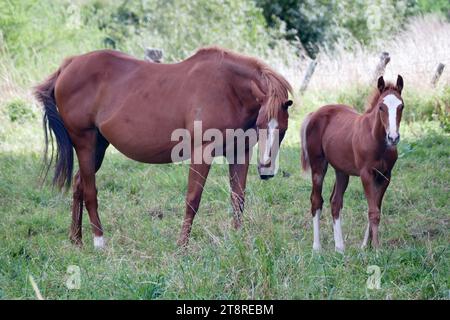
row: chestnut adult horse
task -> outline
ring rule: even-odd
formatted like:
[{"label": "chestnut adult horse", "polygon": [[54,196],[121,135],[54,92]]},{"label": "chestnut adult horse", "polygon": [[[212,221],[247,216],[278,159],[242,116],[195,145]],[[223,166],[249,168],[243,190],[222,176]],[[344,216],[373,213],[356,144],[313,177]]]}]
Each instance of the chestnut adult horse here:
[{"label": "chestnut adult horse", "polygon": [[[172,163],[171,150],[178,143],[170,138],[175,129],[186,129],[193,138],[194,122],[200,120],[203,129],[215,128],[224,133],[226,129],[258,130],[262,129],[279,130],[277,142],[281,142],[288,125],[288,108],[292,103],[287,97],[292,88],[287,81],[263,62],[219,48],[212,47],[201,49],[189,58],[179,63],[162,64],[139,60],[117,51],[101,50],[66,59],[57,71],[35,89],[35,95],[44,107],[44,125],[47,150],[49,132],[55,136],[57,147],[54,183],[61,188],[71,185],[73,166],[73,149],[75,149],[79,164],[79,170],[75,175],[73,185],[72,221],[70,239],[76,244],[82,244],[82,213],[84,204],[88,212],[94,236],[94,247],[104,247],[103,230],[97,210],[97,193],[95,175],[102,163],[106,149],[110,143],[128,157],[137,161],[149,163]],[[188,241],[193,220],[198,209],[203,188],[211,165],[203,161],[191,161],[189,173],[185,216],[178,244],[185,245]],[[240,227],[249,161],[250,144],[245,147],[245,159],[242,163],[230,161],[229,168],[232,206],[234,210],[234,226]],[[269,170],[260,170],[270,168],[278,149],[270,149],[269,158],[259,164],[261,178],[269,178],[273,173]],[[268,147],[271,142],[265,135],[258,141]],[[202,149],[212,142],[203,142],[192,147]]]},{"label": "chestnut adult horse", "polygon": [[391,171],[397,159],[397,151],[396,146],[400,139],[399,130],[403,107],[403,100],[401,96],[403,85],[403,79],[399,74],[396,85],[389,83],[385,84],[383,77],[378,78],[378,86],[364,114],[359,114],[351,107],[344,105],[327,105],[308,115],[304,121],[301,128],[302,154],[301,160],[304,171],[311,169],[312,180],[311,211],[313,218],[314,237],[313,250],[320,250],[319,221],[323,203],[322,192],[322,185],[329,163],[335,170],[336,180],[330,200],[336,252],[344,252],[344,243],[341,228],[340,212],[343,206],[343,196],[349,181],[349,176],[360,176],[368,204],[368,222],[362,246],[365,247],[370,239],[374,248],[379,247],[378,230],[382,200],[391,178]]}]

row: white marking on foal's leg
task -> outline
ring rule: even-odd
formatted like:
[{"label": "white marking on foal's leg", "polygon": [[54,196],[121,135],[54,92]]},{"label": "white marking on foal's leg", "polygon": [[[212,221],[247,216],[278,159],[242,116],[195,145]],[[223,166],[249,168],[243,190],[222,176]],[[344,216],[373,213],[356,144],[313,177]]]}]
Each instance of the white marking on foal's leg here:
[{"label": "white marking on foal's leg", "polygon": [[313,229],[314,235],[313,246],[313,250],[318,252],[319,251],[321,250],[320,237],[320,230],[319,226],[320,222],[321,209],[317,209],[314,217],[313,218]]},{"label": "white marking on foal's leg", "polygon": [[336,218],[338,219],[334,219],[333,224],[334,235],[335,245],[335,251],[337,252],[344,253],[345,247],[343,238],[342,234],[341,223],[340,218]]},{"label": "white marking on foal's leg", "polygon": [[361,249],[363,249],[367,247],[369,235],[370,227],[370,223],[368,222],[365,233],[362,245],[361,244]]},{"label": "white marking on foal's leg", "polygon": [[100,249],[104,248],[105,244],[103,236],[97,237],[98,236],[94,236],[94,247]]}]

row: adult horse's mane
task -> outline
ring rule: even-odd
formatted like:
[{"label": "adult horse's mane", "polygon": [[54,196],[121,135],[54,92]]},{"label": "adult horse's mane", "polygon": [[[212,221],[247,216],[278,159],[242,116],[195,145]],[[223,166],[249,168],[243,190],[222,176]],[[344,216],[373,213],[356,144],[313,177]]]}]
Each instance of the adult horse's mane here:
[{"label": "adult horse's mane", "polygon": [[374,89],[371,95],[369,95],[368,102],[368,103],[365,110],[366,113],[370,113],[376,106],[378,101],[383,93],[389,90],[393,90],[397,92],[399,92],[399,90],[395,84],[391,82],[386,82],[385,86],[382,92],[380,92],[378,88]]},{"label": "adult horse's mane", "polygon": [[294,94],[292,88],[288,81],[280,74],[274,70],[265,63],[257,58],[251,57],[230,51],[216,46],[205,47],[198,50],[193,56],[204,54],[213,54],[221,61],[227,57],[244,63],[257,69],[263,83],[265,93],[268,97],[266,102],[267,114],[268,118],[276,118],[280,107],[285,103],[288,98],[288,93]]}]

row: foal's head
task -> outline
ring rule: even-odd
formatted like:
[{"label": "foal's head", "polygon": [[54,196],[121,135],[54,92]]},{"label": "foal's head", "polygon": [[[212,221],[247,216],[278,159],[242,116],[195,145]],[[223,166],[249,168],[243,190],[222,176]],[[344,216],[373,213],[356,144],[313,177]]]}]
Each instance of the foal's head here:
[{"label": "foal's head", "polygon": [[386,84],[382,76],[378,80],[379,97],[376,105],[377,111],[386,134],[386,144],[391,147],[397,145],[400,139],[399,128],[404,104],[401,95],[403,87],[403,78],[398,74],[396,85],[390,84]]},{"label": "foal's head", "polygon": [[258,132],[259,153],[258,162],[258,172],[261,179],[266,180],[273,177],[275,175],[277,168],[277,163],[276,163],[279,147],[285,135],[288,125],[288,117],[289,119],[288,108],[294,103],[290,100],[286,100],[278,109],[275,115],[270,115],[266,107],[261,108],[257,120],[256,125]]}]

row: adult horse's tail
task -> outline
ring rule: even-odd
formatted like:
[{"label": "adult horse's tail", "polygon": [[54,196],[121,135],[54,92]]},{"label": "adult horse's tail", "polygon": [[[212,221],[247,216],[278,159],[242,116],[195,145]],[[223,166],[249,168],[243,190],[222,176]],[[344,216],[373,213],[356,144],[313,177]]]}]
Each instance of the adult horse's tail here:
[{"label": "adult horse's tail", "polygon": [[310,170],[310,163],[308,154],[307,145],[307,129],[312,113],[311,113],[307,115],[307,116],[304,120],[301,127],[301,145],[302,149],[301,160],[302,167],[305,172]]},{"label": "adult horse's tail", "polygon": [[[62,69],[70,63],[70,59],[65,61],[61,67],[46,80],[34,88],[34,94],[38,101],[42,103],[44,107],[44,114],[43,119],[45,143],[44,156],[43,179],[44,181],[53,162],[54,154],[54,149],[53,140],[55,137],[57,148],[55,162],[55,171],[52,184],[61,189],[66,185],[68,189],[71,184],[73,169],[73,146],[67,130],[65,127],[57,108],[54,91],[55,89],[55,84]],[[48,158],[49,144],[49,139],[52,151]]]}]

